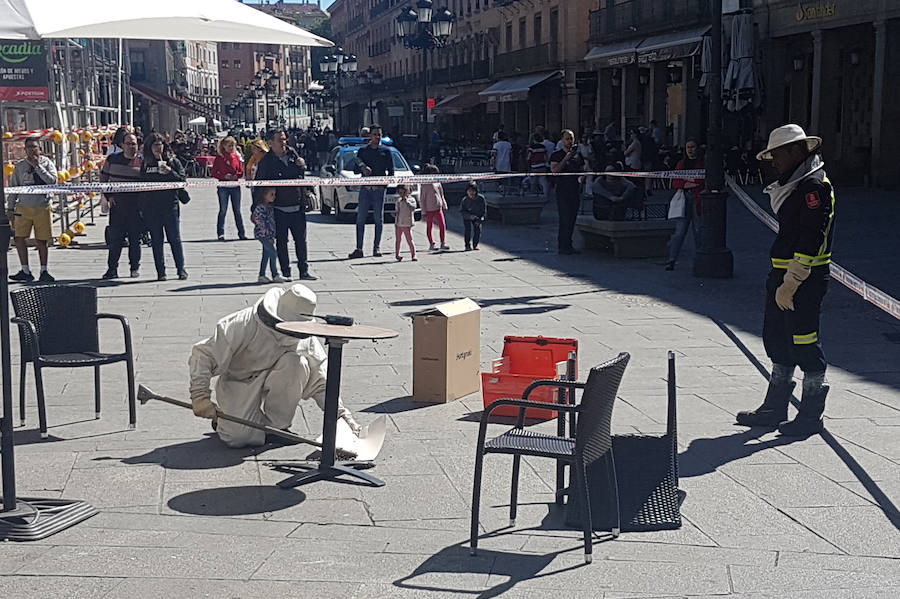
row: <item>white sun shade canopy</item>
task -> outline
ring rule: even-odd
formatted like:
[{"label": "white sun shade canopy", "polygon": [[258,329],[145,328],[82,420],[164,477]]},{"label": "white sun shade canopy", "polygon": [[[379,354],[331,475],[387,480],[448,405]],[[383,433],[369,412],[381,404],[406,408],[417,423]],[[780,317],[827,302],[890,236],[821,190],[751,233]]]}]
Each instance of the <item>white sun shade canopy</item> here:
[{"label": "white sun shade canopy", "polygon": [[224,42],[260,43],[306,46],[333,46],[332,42],[235,0],[0,0],[0,39],[87,38],[156,39],[178,40],[182,39]]}]

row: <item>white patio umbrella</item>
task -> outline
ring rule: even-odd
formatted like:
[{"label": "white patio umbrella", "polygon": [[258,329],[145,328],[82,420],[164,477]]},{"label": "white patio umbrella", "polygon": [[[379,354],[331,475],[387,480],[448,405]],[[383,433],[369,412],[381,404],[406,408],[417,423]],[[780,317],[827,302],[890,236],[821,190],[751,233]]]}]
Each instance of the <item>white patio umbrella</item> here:
[{"label": "white patio umbrella", "polygon": [[[233,0],[139,0],[132,2],[117,0],[0,0],[0,39],[17,40],[67,38],[101,38],[169,40],[176,39],[332,47],[332,42]],[[36,540],[58,532],[98,512],[83,502],[72,500],[40,499],[17,501],[15,488],[9,314],[8,262],[5,257],[0,263],[0,333],[3,417],[0,426],[0,443],[3,501],[0,513],[0,538],[21,540]],[[10,224],[4,213],[0,213],[0,247],[8,247],[11,234]],[[6,204],[3,181],[0,176],[0,203]],[[0,143],[0,165],[5,161]]]},{"label": "white patio umbrella", "polygon": [[[188,125],[206,125],[207,119],[201,116],[202,117],[197,117],[188,121]],[[222,123],[218,119],[213,119],[214,126],[220,127]]]},{"label": "white patio umbrella", "polygon": [[332,47],[332,42],[293,25],[234,0],[141,0],[124,3],[120,0],[0,0],[0,39],[96,38],[145,39],[179,39]]}]

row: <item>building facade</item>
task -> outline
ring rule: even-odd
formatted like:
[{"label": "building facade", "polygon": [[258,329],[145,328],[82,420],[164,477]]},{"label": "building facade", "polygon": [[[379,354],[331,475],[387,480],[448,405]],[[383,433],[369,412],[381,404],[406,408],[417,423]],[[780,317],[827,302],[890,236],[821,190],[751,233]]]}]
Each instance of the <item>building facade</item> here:
[{"label": "building facade", "polygon": [[396,19],[400,10],[412,3],[399,0],[339,0],[330,7],[332,29],[337,43],[358,56],[360,73],[371,67],[383,75],[384,84],[378,89],[347,85],[351,91],[341,96],[343,122],[366,122],[369,102],[375,105],[374,117],[397,135],[418,136],[425,114],[442,137],[484,143],[502,122],[507,133],[518,133],[524,138],[539,124],[557,133],[563,128],[579,129],[594,125],[593,97],[596,87],[586,89],[584,75],[586,70],[583,59],[588,50],[589,15],[597,0],[546,0],[538,3],[525,0],[450,0],[446,5],[456,17],[453,33],[446,46],[426,52],[405,48],[396,34]]},{"label": "building facade", "polygon": [[190,120],[200,117],[217,119],[221,117],[221,102],[215,65],[208,62],[216,56],[216,44],[207,42],[127,40],[127,53],[129,65],[130,88],[134,95],[134,124],[141,126],[144,131],[156,130],[172,132],[178,129],[186,129]]},{"label": "building facade", "polygon": [[221,115],[221,102],[218,63],[218,54],[217,43],[204,41],[187,41],[179,48],[183,53],[186,88],[182,94],[193,101],[206,106],[217,115]]},{"label": "building facade", "polygon": [[900,148],[900,137],[892,133],[900,130],[900,103],[889,99],[900,97],[900,3],[888,0],[824,0],[820,1],[756,0],[754,14],[763,44],[763,64],[766,88],[766,103],[760,119],[760,134],[785,122],[797,122],[810,133],[823,137],[823,156],[832,179],[845,183],[895,187],[900,184],[900,174],[893,161]]},{"label": "building facade", "polygon": [[222,87],[222,100],[224,107],[240,100],[241,106],[230,115],[232,121],[245,124],[257,129],[272,124],[281,124],[282,114],[282,100],[285,96],[286,85],[290,82],[287,69],[288,59],[286,50],[284,46],[272,44],[220,43],[219,60],[219,75]]}]

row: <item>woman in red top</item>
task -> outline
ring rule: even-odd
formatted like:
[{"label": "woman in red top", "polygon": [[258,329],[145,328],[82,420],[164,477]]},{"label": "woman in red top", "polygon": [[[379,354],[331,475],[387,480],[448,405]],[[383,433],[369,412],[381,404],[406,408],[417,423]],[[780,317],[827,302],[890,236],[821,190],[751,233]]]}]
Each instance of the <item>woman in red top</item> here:
[{"label": "woman in red top", "polygon": [[[244,176],[244,169],[241,156],[236,150],[236,138],[228,136],[218,143],[217,153],[212,170],[212,176],[220,181],[236,181]],[[217,222],[217,236],[220,241],[224,241],[224,227],[227,208],[230,200],[239,239],[247,239],[245,232],[240,206],[241,202],[241,186],[218,187],[217,192],[219,203],[219,208]]]},{"label": "woman in red top", "polygon": [[[669,254],[665,269],[669,271],[674,270],[675,265],[689,228],[693,231],[695,249],[700,247],[700,226],[701,204],[700,195],[705,185],[705,179],[673,179],[673,186],[684,191],[685,197],[685,212],[683,217],[674,218],[676,228],[669,243]],[[675,170],[700,170],[705,168],[704,162],[699,153],[698,143],[695,139],[691,138],[686,141],[684,158],[676,165]]]}]

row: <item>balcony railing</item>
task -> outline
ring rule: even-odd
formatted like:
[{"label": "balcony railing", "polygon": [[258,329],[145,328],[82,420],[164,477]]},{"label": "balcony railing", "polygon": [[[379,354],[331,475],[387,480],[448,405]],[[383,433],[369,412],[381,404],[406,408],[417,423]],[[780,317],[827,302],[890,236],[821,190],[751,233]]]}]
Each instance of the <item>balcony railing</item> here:
[{"label": "balcony railing", "polygon": [[607,0],[606,7],[590,12],[590,38],[593,43],[606,42],[659,32],[693,24],[708,22],[710,18],[710,0],[627,0],[623,2]]},{"label": "balcony railing", "polygon": [[508,75],[516,73],[523,73],[544,70],[554,65],[550,55],[550,44],[543,44],[512,52],[497,55],[494,64],[494,70],[496,75]]},{"label": "balcony railing", "polygon": [[390,6],[390,0],[382,0],[370,9],[370,19],[374,20],[379,16],[389,10]]},{"label": "balcony railing", "polygon": [[363,27],[365,23],[364,15],[361,14],[349,20],[348,25],[348,33],[353,32]]},{"label": "balcony railing", "polygon": [[472,63],[447,67],[443,67],[432,70],[429,75],[429,83],[440,84],[445,84],[482,79],[486,79],[490,77],[490,65],[488,60],[483,60]]}]

